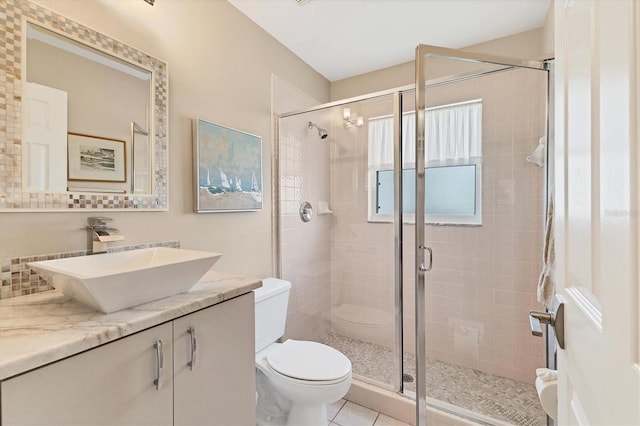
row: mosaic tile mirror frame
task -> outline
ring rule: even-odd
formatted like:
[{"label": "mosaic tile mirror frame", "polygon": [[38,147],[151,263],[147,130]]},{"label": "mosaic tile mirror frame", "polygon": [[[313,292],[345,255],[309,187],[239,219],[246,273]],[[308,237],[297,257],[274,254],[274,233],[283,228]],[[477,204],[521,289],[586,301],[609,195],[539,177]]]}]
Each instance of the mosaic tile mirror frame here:
[{"label": "mosaic tile mirror frame", "polygon": [[[150,210],[155,211],[168,209],[168,116],[167,63],[47,9],[24,0],[0,0],[0,35],[6,48],[0,50],[0,98],[6,107],[0,107],[0,211],[75,211],[79,209],[92,210]],[[152,174],[151,195],[88,192],[28,192],[23,190],[22,147],[22,109],[23,43],[27,22],[38,25],[151,72],[152,128]]]}]

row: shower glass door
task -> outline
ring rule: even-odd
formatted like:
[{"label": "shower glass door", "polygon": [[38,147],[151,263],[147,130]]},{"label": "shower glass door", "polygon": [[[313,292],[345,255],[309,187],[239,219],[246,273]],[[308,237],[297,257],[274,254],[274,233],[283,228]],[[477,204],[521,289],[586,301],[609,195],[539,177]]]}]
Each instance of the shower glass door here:
[{"label": "shower glass door", "polygon": [[[373,153],[372,141],[377,139],[389,142],[386,138],[393,137],[393,95],[348,102],[332,108],[332,124],[331,179],[332,226],[331,285],[332,292],[329,339],[325,343],[343,352],[352,362],[354,376],[387,388],[394,386],[394,372],[397,368],[394,363],[394,253],[393,249],[394,233],[393,214],[389,215],[386,184],[393,169],[393,141]],[[371,155],[377,155],[380,161],[372,164]]]},{"label": "shower glass door", "polygon": [[[394,139],[398,128],[394,115],[400,108],[398,92],[391,92],[319,106],[301,111],[282,114],[279,123],[279,206],[280,276],[292,282],[292,288],[286,333],[285,337],[319,341],[342,351],[352,362],[354,377],[393,391],[400,391],[401,360],[401,313],[397,308],[400,298],[396,269],[400,237],[394,210],[396,146]],[[299,217],[300,204],[309,202],[313,210],[310,221],[306,222]]]},{"label": "shower glass door", "polygon": [[[540,308],[535,299],[536,284],[541,265],[541,248],[546,190],[544,165],[528,163],[526,159],[545,139],[547,132],[547,74],[541,62],[512,60],[421,45],[416,55],[416,136],[414,182],[416,206],[413,253],[406,254],[416,260],[405,279],[405,298],[409,295],[409,286],[414,284],[415,308],[405,304],[405,342],[414,344],[409,334],[414,332],[418,343],[414,349],[405,343],[405,350],[416,354],[405,363],[405,374],[415,376],[416,413],[419,426],[427,421],[427,406],[492,425],[496,420],[525,425],[547,424],[539,405],[533,384],[536,368],[545,366],[544,340],[529,335],[528,311]],[[407,325],[409,315],[415,324]],[[413,390],[407,384],[405,394]]]}]

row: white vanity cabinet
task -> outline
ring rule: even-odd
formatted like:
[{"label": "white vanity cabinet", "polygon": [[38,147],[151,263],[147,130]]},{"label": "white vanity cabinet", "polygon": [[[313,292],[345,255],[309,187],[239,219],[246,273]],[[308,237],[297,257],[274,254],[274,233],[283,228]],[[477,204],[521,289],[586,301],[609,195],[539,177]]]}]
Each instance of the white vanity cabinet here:
[{"label": "white vanity cabinet", "polygon": [[[174,425],[255,425],[255,373],[254,302],[253,291],[248,294],[173,321],[174,341]],[[192,350],[195,345],[195,364],[190,365],[193,359]]]},{"label": "white vanity cabinet", "polygon": [[[254,325],[254,294],[250,293],[187,315],[48,365],[2,381],[0,385],[0,425],[195,425],[242,425],[255,424]],[[159,389],[157,383],[159,364],[164,368]],[[162,356],[158,351],[158,341],[162,341]],[[195,358],[193,370],[189,364]]]},{"label": "white vanity cabinet", "polygon": [[[171,372],[172,358],[172,323],[166,323],[130,336],[126,337],[18,376],[2,381],[0,389],[2,426],[21,425],[171,425],[173,397]],[[159,339],[163,343],[164,380],[158,391],[153,383],[157,373],[157,357],[154,345]]]}]

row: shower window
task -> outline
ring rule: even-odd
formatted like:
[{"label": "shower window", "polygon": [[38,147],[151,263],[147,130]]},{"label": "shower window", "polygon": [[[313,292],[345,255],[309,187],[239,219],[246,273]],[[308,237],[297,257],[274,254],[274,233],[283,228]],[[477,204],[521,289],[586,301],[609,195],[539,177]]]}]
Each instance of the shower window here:
[{"label": "shower window", "polygon": [[[477,192],[479,164],[440,166],[425,168],[426,179],[430,182],[425,188],[425,212],[428,217],[427,222],[449,222],[453,220],[457,222],[472,223],[467,221],[478,214]],[[379,215],[393,215],[393,170],[378,170],[376,174],[376,200],[375,213]],[[415,169],[403,169],[403,215],[412,215],[415,211]]]},{"label": "shower window", "polygon": [[[425,171],[427,183],[425,190],[425,223],[460,224],[481,224],[481,178],[482,104],[481,99],[465,102],[426,109],[426,145],[425,160],[427,165]],[[377,117],[369,120],[369,220],[376,222],[392,222],[393,216],[393,117]],[[403,153],[403,214],[405,222],[414,222],[415,199],[415,112],[403,114],[402,133]]]}]

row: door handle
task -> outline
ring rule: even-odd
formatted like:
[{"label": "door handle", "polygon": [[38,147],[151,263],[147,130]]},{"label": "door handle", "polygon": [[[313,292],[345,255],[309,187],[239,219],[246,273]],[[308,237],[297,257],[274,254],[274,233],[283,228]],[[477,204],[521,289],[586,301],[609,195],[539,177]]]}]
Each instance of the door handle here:
[{"label": "door handle", "polygon": [[537,336],[543,336],[542,328],[542,324],[549,324],[553,326],[555,325],[555,315],[552,313],[547,313],[535,311],[531,311],[529,317],[530,324],[532,335]]},{"label": "door handle", "polygon": [[556,295],[554,299],[555,312],[552,311],[548,312],[530,311],[529,318],[532,335],[537,336],[542,336],[542,324],[550,324],[554,330],[554,333],[561,349],[565,349],[564,328],[564,303],[559,302]]}]

